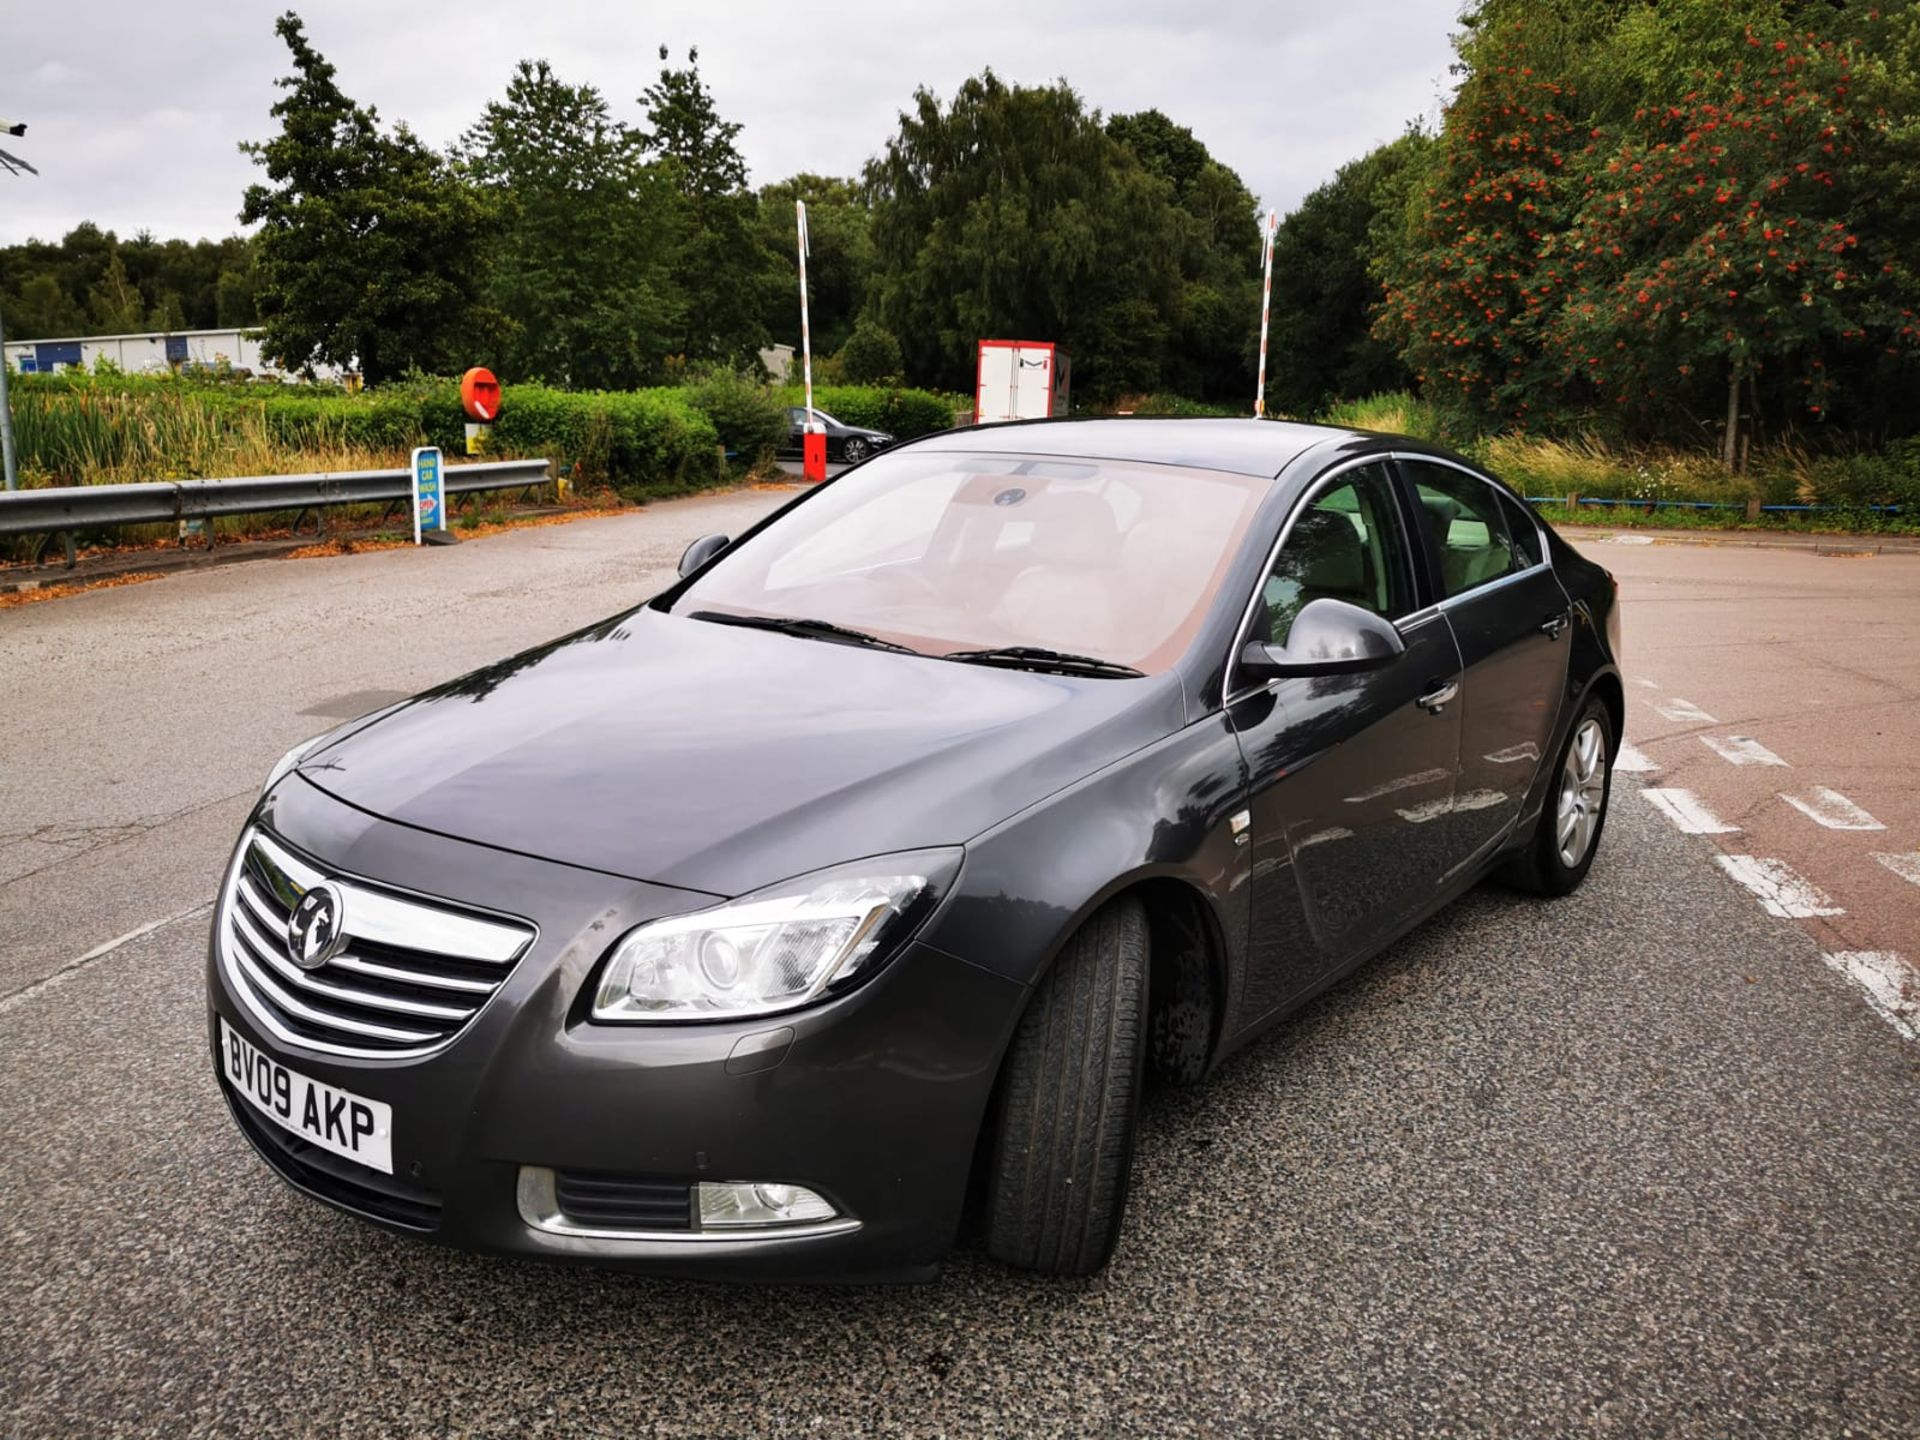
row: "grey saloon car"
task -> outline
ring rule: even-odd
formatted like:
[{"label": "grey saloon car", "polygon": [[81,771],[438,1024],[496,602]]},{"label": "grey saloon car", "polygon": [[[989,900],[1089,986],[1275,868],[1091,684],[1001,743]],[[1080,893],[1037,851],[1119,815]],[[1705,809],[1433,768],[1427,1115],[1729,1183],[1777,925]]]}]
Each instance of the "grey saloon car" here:
[{"label": "grey saloon car", "polygon": [[247,820],[221,886],[207,973],[210,1060],[234,1119],[268,1166],[300,1191],[378,1224],[465,1248],[706,1277],[841,1280],[926,1278],[957,1243],[1041,1272],[1088,1273],[1105,1264],[1119,1236],[1145,1079],[1188,1084],[1488,875],[1550,897],[1582,883],[1601,837],[1623,714],[1615,585],[1495,479],[1459,457],[1409,439],[1268,421],[1104,419],[951,430],[903,445],[803,493],[744,534],[696,541],[673,584],[629,610],[318,737],[284,757]]}]

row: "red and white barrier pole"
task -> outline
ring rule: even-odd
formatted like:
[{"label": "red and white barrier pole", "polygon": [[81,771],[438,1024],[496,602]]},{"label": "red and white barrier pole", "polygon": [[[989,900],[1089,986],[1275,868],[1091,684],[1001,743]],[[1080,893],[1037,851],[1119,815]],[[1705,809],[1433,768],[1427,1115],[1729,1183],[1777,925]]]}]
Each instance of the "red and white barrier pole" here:
[{"label": "red and white barrier pole", "polygon": [[806,267],[809,245],[805,203],[796,199],[796,216],[802,335],[802,352],[806,419],[803,429],[803,471],[807,479],[818,482],[825,480],[825,432],[815,418],[811,369],[810,331]]},{"label": "red and white barrier pole", "polygon": [[1256,418],[1264,417],[1265,380],[1267,364],[1273,245],[1277,222],[1276,213],[1270,209],[1265,224],[1263,270],[1263,293],[1255,412]]}]

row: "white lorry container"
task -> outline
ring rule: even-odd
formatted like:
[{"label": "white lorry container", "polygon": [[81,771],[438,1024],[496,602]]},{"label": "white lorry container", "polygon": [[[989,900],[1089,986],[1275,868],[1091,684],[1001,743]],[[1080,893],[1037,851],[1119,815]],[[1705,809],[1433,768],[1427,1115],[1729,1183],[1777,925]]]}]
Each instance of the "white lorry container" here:
[{"label": "white lorry container", "polygon": [[1071,359],[1051,342],[989,339],[979,341],[975,409],[976,424],[1059,416],[1068,413]]}]

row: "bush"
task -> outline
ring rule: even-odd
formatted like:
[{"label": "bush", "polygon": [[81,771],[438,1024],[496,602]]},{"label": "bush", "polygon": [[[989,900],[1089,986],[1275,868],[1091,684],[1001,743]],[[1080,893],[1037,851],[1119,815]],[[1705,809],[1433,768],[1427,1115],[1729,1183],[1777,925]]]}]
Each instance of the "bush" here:
[{"label": "bush", "polygon": [[789,429],[785,409],[768,388],[731,370],[721,370],[685,388],[684,394],[690,403],[708,418],[728,452],[749,466],[766,452],[775,448],[786,438]]},{"label": "bush", "polygon": [[857,385],[897,382],[903,370],[901,347],[894,334],[863,316],[838,354],[839,369],[846,382]]},{"label": "bush", "polygon": [[1115,413],[1128,413],[1139,416],[1172,417],[1208,417],[1219,418],[1250,415],[1250,408],[1238,409],[1210,404],[1171,394],[1154,393],[1119,397],[1113,407]]},{"label": "bush", "polygon": [[[955,413],[972,405],[968,396],[912,389],[872,386],[816,386],[813,403],[848,425],[882,430],[902,441],[951,427]],[[781,405],[797,406],[805,403],[802,387],[789,385],[775,392]]]}]

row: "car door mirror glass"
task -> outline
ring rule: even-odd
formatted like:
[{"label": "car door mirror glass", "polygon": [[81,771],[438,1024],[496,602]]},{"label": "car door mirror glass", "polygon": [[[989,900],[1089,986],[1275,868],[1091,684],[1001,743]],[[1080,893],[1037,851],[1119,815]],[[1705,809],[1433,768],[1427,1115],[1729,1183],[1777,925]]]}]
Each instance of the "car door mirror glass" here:
[{"label": "car door mirror glass", "polygon": [[707,564],[730,544],[730,537],[720,534],[710,534],[694,541],[684,552],[678,565],[678,574],[684,579]]}]

